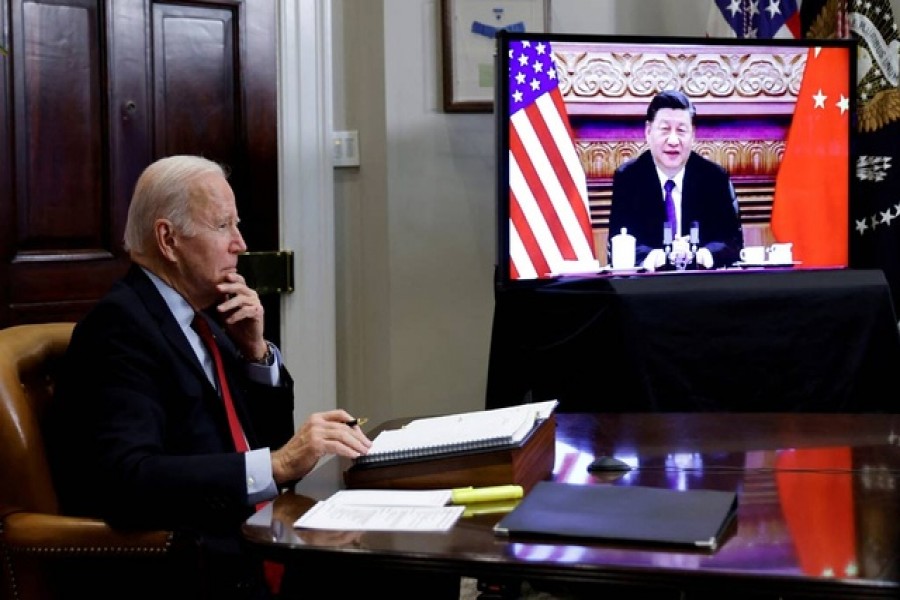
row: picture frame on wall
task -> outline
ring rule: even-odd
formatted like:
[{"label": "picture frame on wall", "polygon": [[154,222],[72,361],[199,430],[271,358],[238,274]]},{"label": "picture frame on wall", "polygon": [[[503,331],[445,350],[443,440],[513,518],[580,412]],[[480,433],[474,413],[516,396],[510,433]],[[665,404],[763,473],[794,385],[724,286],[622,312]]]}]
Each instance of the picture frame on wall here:
[{"label": "picture frame on wall", "polygon": [[549,32],[549,0],[441,0],[441,17],[443,88],[443,107],[445,112],[476,113],[492,113],[494,100],[495,62],[495,35],[498,30],[505,29],[512,31]]}]

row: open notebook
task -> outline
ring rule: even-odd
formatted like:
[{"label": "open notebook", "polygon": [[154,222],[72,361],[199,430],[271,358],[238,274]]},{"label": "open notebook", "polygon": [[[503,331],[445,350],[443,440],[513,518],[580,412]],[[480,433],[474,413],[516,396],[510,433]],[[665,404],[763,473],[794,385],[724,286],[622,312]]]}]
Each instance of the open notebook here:
[{"label": "open notebook", "polygon": [[354,460],[355,465],[379,464],[413,459],[437,457],[450,454],[514,446],[525,440],[535,427],[552,414],[559,403],[554,400],[494,409],[415,419],[402,428],[382,431],[375,438],[367,454]]}]

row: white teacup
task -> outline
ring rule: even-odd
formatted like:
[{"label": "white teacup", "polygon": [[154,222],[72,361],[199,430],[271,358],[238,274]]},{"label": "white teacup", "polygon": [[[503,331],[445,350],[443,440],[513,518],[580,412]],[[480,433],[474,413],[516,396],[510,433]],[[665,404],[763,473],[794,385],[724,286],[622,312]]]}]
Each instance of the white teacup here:
[{"label": "white teacup", "polygon": [[768,247],[768,261],[772,263],[783,264],[788,264],[793,261],[792,252],[792,243],[775,243]]},{"label": "white teacup", "polygon": [[752,264],[760,264],[765,262],[767,257],[767,248],[764,246],[746,246],[740,250],[740,258],[742,262]]}]

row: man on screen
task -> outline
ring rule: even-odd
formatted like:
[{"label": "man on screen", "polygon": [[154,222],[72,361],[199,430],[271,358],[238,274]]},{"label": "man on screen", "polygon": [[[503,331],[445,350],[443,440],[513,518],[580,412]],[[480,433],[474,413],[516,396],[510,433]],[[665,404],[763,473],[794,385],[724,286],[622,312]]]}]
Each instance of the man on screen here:
[{"label": "man on screen", "polygon": [[614,174],[609,225],[610,236],[624,229],[636,239],[636,265],[651,271],[680,265],[684,267],[709,269],[729,266],[738,260],[743,239],[736,196],[729,175],[723,167],[701,156],[693,150],[695,107],[681,91],[668,90],[658,93],[649,104],[646,115],[645,132],[648,150],[619,167]]}]

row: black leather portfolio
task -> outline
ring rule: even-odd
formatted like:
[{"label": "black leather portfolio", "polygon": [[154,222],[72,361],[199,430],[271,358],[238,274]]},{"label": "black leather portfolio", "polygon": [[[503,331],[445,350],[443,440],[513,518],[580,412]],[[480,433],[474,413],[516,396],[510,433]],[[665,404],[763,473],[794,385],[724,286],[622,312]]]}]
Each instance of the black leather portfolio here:
[{"label": "black leather portfolio", "polygon": [[596,484],[579,485],[540,481],[520,502],[514,510],[502,518],[494,528],[495,534],[511,537],[536,537],[561,539],[630,542],[681,546],[708,551],[716,550],[725,537],[737,512],[737,496],[735,492],[708,490],[676,490],[637,486],[620,486]]}]

